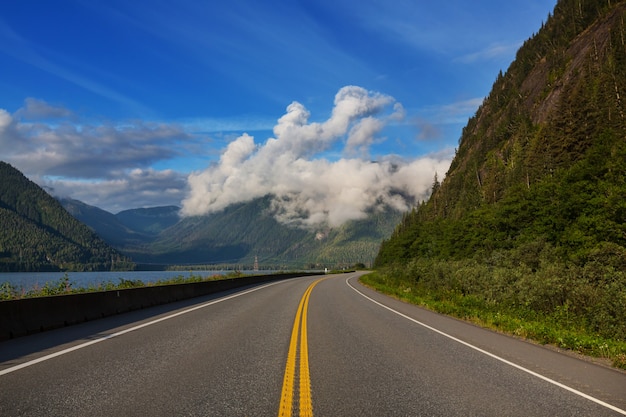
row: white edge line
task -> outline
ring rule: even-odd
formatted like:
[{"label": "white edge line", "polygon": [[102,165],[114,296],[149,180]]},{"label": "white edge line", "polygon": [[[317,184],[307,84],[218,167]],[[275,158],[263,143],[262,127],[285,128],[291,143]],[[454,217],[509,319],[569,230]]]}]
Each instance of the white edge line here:
[{"label": "white edge line", "polygon": [[105,341],[142,328],[200,309],[225,301],[280,283],[281,280],[231,295],[215,300],[166,316],[129,328],[74,346],[23,363],[18,365],[0,370],[0,376],[2,376],[19,370],[80,349]]},{"label": "white edge line", "polygon": [[496,355],[455,337],[428,325],[410,317],[387,306],[369,297],[357,289],[347,281],[352,278],[346,278],[346,284],[356,292],[365,298],[374,303],[406,319],[448,338],[477,351],[488,356],[527,373],[535,377],[543,380],[575,394],[626,416],[626,411],[575,389],[547,377]]}]

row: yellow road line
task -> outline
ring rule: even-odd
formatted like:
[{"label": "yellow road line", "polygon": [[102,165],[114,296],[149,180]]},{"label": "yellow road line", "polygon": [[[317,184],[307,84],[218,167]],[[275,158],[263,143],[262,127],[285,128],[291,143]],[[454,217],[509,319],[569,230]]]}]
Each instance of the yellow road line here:
[{"label": "yellow road line", "polygon": [[313,417],[313,412],[311,394],[308,353],[307,318],[307,312],[310,295],[314,287],[325,278],[323,278],[314,282],[308,287],[300,301],[296,315],[291,335],[284,376],[279,412],[278,417],[291,417],[293,409],[293,405],[296,365],[298,346],[298,334],[300,336],[299,399],[299,413],[300,417]]},{"label": "yellow road line", "polygon": [[304,300],[304,296],[300,303],[297,312],[292,331],[283,382],[283,383],[279,413],[279,417],[290,417],[292,412],[293,402],[293,389],[295,374],[295,368],[297,349],[297,343],[299,326],[301,315],[301,310]]},{"label": "yellow road line", "polygon": [[313,288],[319,281],[315,281],[310,287],[309,294],[307,295],[302,314],[301,334],[300,353],[300,394],[299,405],[300,417],[313,417],[309,369],[308,352],[307,327],[307,315],[309,299]]}]

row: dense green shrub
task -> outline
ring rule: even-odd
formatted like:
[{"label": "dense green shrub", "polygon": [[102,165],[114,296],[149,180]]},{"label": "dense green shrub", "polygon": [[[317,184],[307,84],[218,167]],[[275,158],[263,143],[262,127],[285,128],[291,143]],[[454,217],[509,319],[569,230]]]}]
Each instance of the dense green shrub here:
[{"label": "dense green shrub", "polygon": [[579,265],[550,260],[551,247],[545,245],[544,250],[549,255],[541,257],[537,270],[520,261],[518,250],[500,251],[486,262],[470,259],[451,261],[431,259],[415,259],[405,264],[393,264],[378,270],[376,274],[366,275],[365,281],[385,291],[429,307],[441,312],[476,321],[522,336],[591,354],[610,357],[616,361],[623,360],[626,350],[626,272],[611,265],[596,262]]}]

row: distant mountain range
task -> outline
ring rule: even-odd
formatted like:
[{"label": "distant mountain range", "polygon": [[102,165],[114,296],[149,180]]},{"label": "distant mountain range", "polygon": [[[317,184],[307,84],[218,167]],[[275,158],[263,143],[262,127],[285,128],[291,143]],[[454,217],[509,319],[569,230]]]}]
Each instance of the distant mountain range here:
[{"label": "distant mountain range", "polygon": [[152,241],[165,229],[177,223],[180,219],[178,215],[179,207],[172,206],[126,210],[115,214],[70,198],[57,198],[62,206],[74,217],[88,226],[106,241],[113,246],[121,248],[145,245]]},{"label": "distant mountain range", "polygon": [[370,265],[376,255],[381,241],[388,236],[403,215],[395,210],[372,211],[366,219],[347,223],[340,227],[312,231],[286,226],[275,220],[270,211],[271,197],[267,196],[250,202],[233,205],[218,213],[201,216],[182,218],[178,216],[179,208],[174,206],[134,209],[113,214],[76,200],[60,199],[61,204],[76,218],[90,227],[100,236],[120,251],[132,257],[134,261],[147,265],[175,264],[180,265],[203,264],[238,265],[251,268],[256,258],[262,267],[282,269],[310,267],[341,267],[359,264]]}]

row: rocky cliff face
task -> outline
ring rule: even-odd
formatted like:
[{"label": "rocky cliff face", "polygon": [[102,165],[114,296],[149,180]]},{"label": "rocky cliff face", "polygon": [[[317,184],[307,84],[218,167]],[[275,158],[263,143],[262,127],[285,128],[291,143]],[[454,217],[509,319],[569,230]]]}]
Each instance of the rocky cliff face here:
[{"label": "rocky cliff face", "polygon": [[530,186],[556,170],[566,168],[581,159],[601,134],[608,130],[625,137],[626,127],[624,95],[626,91],[626,2],[561,0],[540,31],[526,42],[518,52],[516,59],[505,74],[499,74],[490,93],[463,131],[456,156],[442,185],[433,197],[433,210],[435,215],[458,217],[487,203],[497,202],[505,196],[508,188],[519,185]]}]

